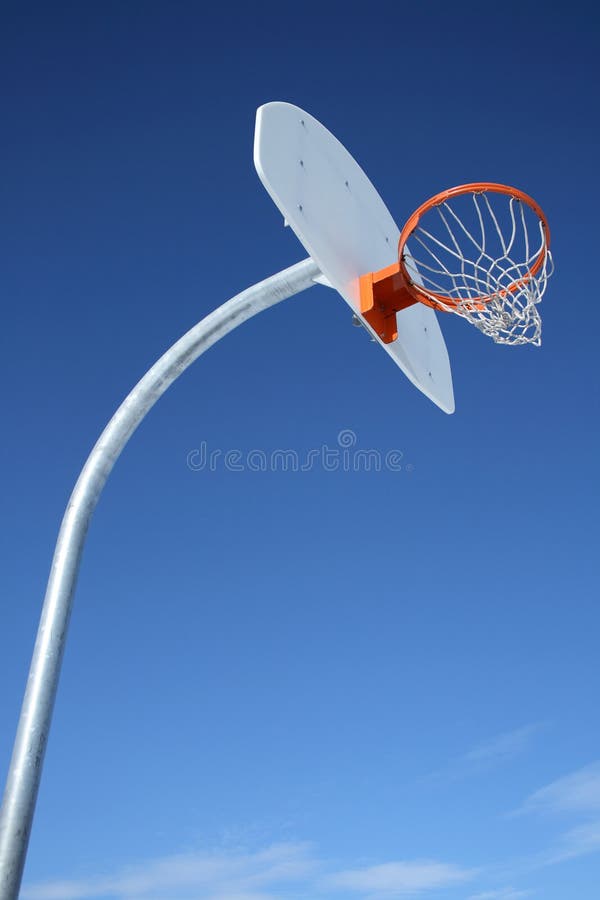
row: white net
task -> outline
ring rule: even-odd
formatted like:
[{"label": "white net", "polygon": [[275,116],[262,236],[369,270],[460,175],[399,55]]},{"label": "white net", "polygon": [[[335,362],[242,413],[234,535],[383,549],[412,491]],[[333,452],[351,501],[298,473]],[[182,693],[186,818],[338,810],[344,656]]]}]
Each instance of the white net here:
[{"label": "white net", "polygon": [[538,307],[553,269],[552,257],[547,246],[546,231],[540,218],[528,204],[511,195],[496,192],[478,191],[451,197],[430,208],[423,216],[409,238],[410,254],[418,270],[423,291],[438,307],[461,315],[497,343],[512,345],[529,343],[539,346],[541,342],[541,320]]}]

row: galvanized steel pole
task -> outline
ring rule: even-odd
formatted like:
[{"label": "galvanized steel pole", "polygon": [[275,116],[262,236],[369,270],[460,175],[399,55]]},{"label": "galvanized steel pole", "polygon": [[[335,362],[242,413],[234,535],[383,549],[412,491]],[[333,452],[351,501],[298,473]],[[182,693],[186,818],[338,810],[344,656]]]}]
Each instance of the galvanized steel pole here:
[{"label": "galvanized steel pole", "polygon": [[315,263],[309,258],[253,286],[228,301],[205,318],[176,342],[155,364],[128,395],[104,430],[84,466],[68,503],[57,540],[24,698],[0,816],[0,900],[16,900],[21,882],[57,687],[78,571],[89,523],[102,489],[118,457],[134,431],[159,398],[187,367],[216,342],[252,316],[311,286],[320,273]]}]

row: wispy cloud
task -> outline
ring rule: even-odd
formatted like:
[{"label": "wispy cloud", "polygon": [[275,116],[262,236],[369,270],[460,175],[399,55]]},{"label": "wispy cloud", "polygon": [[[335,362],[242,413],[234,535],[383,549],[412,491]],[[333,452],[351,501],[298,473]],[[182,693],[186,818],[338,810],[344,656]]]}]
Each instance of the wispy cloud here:
[{"label": "wispy cloud", "polygon": [[524,898],[532,896],[534,892],[531,890],[519,890],[512,887],[506,887],[475,894],[470,896],[467,900],[521,900]]},{"label": "wispy cloud", "polygon": [[[415,897],[459,887],[483,878],[512,883],[517,876],[600,851],[600,765],[598,761],[562,777],[533,792],[518,811],[519,815],[548,812],[579,817],[579,824],[558,836],[548,850],[510,866],[481,869],[433,859],[393,860],[362,866],[334,867],[318,855],[312,844],[292,841],[275,843],[254,852],[239,848],[168,855],[88,878],[54,880],[24,885],[21,900],[184,900],[283,900],[287,898],[333,898],[356,895],[358,900],[388,900],[392,898]],[[474,747],[459,759],[465,767],[492,764],[512,757],[527,748],[539,725],[530,725],[497,736]],[[509,886],[489,889],[482,889],[470,895],[469,900],[519,900],[531,896],[532,891]]]},{"label": "wispy cloud", "polygon": [[559,817],[563,820],[567,817],[578,819],[581,823],[559,834],[549,848],[524,861],[521,871],[530,871],[564,862],[600,851],[600,820],[597,816],[600,812],[600,761],[596,761],[557,779],[530,794],[519,808],[508,814],[509,818],[530,815],[551,815]]},{"label": "wispy cloud", "polygon": [[445,766],[428,774],[424,777],[425,781],[462,778],[488,771],[515,758],[529,749],[536,734],[544,727],[542,723],[531,723],[516,729],[498,734],[476,745],[462,755],[452,760]]},{"label": "wispy cloud", "polygon": [[593,821],[571,829],[562,835],[554,848],[543,856],[542,865],[551,865],[563,862],[600,851],[600,821]]},{"label": "wispy cloud", "polygon": [[349,869],[335,873],[323,879],[322,884],[326,889],[355,891],[372,898],[383,898],[398,897],[462,883],[475,877],[476,870],[465,869],[454,865],[428,860],[408,862],[394,862],[362,868]]},{"label": "wispy cloud", "polygon": [[600,812],[600,760],[556,780],[531,794],[517,812],[519,814],[542,811],[557,812],[574,812],[579,813]]},{"label": "wispy cloud", "polygon": [[325,873],[326,865],[314,855],[311,844],[289,843],[277,844],[255,853],[240,852],[188,853],[159,858],[124,869],[111,876],[102,876],[86,879],[53,881],[24,886],[21,896],[22,900],[91,900],[95,898],[109,898],[113,900],[281,900],[285,897],[337,897],[340,890],[359,893],[362,900],[389,900],[394,897],[415,896],[431,890],[461,884],[475,877],[477,870],[432,860],[398,861]]},{"label": "wispy cloud", "polygon": [[528,749],[534,737],[542,727],[541,723],[532,723],[511,731],[502,733],[477,745],[464,755],[463,760],[467,763],[486,765],[506,761],[514,758]]},{"label": "wispy cloud", "polygon": [[152,860],[124,869],[112,876],[101,876],[83,880],[66,880],[26,885],[21,894],[22,900],[85,900],[102,897],[147,900],[183,900],[187,898],[212,900],[272,900],[272,889],[305,881],[318,868],[308,843],[279,843],[255,853],[237,852],[191,853],[174,855]]}]

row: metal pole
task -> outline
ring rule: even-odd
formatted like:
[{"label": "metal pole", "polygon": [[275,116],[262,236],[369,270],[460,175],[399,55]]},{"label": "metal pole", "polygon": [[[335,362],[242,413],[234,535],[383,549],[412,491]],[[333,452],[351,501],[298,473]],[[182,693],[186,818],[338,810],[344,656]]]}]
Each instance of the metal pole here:
[{"label": "metal pole", "polygon": [[56,545],[31,664],[0,815],[0,900],[16,900],[21,882],[65,643],[79,565],[90,520],[103,487],[118,457],[134,431],[159,398],[187,367],[216,342],[252,316],[311,286],[320,273],[316,264],[309,258],[251,287],[223,304],[184,335],[159,359],[128,395],[105,428],[82,469],[65,512]]}]

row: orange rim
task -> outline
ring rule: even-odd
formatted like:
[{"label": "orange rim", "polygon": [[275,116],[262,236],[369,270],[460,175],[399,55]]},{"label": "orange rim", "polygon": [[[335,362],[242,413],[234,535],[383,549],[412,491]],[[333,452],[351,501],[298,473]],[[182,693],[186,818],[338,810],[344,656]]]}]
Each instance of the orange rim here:
[{"label": "orange rim", "polygon": [[550,232],[546,216],[541,208],[532,197],[517,189],[506,185],[488,182],[477,182],[457,186],[436,194],[420,206],[408,219],[401,232],[398,245],[398,254],[400,269],[409,289],[419,301],[429,306],[443,310],[446,306],[456,306],[460,303],[468,302],[473,304],[486,303],[495,295],[485,295],[461,300],[433,292],[428,292],[413,282],[404,262],[404,251],[406,243],[417,227],[422,216],[431,209],[440,205],[450,198],[464,194],[492,192],[508,195],[528,205],[540,219],[545,239],[543,247],[533,265],[525,276],[503,291],[512,293],[529,281],[540,271],[550,245]]}]

